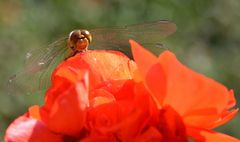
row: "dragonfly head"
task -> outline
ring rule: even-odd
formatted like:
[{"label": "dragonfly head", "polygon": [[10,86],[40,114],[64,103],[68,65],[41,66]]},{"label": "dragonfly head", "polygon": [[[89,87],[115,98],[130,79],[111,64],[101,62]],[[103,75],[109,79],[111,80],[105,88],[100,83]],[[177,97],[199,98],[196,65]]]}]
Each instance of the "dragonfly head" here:
[{"label": "dragonfly head", "polygon": [[72,52],[81,52],[87,50],[88,46],[92,41],[92,36],[89,31],[85,30],[76,30],[72,31],[69,35],[68,42],[68,47],[72,50],[74,51]]}]

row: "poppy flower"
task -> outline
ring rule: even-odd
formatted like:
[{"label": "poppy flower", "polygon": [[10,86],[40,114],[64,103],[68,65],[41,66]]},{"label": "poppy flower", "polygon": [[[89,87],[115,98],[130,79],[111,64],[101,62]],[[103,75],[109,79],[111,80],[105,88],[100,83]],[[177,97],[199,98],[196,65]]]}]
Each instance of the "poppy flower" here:
[{"label": "poppy flower", "polygon": [[238,109],[232,109],[235,105],[235,98],[232,90],[229,91],[225,86],[213,80],[193,71],[180,63],[176,58],[174,54],[169,51],[164,51],[158,58],[134,41],[130,39],[134,61],[130,59],[122,53],[115,51],[94,50],[80,53],[60,64],[55,70],[52,75],[52,84],[45,95],[45,102],[43,106],[33,106],[29,108],[28,112],[16,119],[8,128],[5,135],[5,141],[10,142],[16,141],[20,142],[31,141],[35,142],[42,141],[51,141],[55,142],[72,141],[91,142],[98,141],[117,142],[115,141],[151,142],[155,141],[164,142],[186,142],[191,138],[198,142],[213,141],[236,142],[240,140],[214,131],[212,129],[227,122],[237,114]]}]

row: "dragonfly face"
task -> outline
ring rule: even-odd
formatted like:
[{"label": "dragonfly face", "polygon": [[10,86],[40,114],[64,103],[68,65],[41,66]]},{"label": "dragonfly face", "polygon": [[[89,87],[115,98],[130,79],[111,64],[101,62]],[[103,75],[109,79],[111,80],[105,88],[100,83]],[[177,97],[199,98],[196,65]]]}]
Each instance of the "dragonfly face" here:
[{"label": "dragonfly face", "polygon": [[92,36],[89,31],[85,30],[76,30],[72,31],[69,35],[68,40],[68,48],[70,48],[72,52],[73,56],[74,55],[79,52],[85,51],[87,50],[89,45],[92,41]]}]

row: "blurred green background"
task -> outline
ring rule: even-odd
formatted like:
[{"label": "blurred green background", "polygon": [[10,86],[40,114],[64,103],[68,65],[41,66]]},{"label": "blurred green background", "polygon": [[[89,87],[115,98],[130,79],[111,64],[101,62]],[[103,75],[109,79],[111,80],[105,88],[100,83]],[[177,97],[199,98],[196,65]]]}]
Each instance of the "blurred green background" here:
[{"label": "blurred green background", "polygon": [[[240,103],[239,95],[240,91],[240,11],[240,1],[236,0],[203,0],[199,1],[191,0],[116,0],[85,0],[80,1],[74,0],[54,0],[50,1],[44,0],[0,0],[0,70],[1,84],[6,83],[9,77],[23,67],[26,52],[34,48],[44,47],[58,38],[67,35],[72,29],[100,27],[117,26],[160,20],[161,19],[173,21],[177,25],[178,29],[176,33],[164,41],[164,44],[171,50],[176,53],[179,59],[185,64],[197,71],[202,73],[207,76],[211,77],[227,86],[229,88],[233,88],[238,99],[238,108]],[[38,103],[42,103],[43,99],[40,95],[24,95],[20,96],[8,95],[2,84],[0,90],[0,134],[1,140],[7,126],[18,116],[27,111],[28,106]],[[233,119],[216,130],[240,138],[240,113]]]}]

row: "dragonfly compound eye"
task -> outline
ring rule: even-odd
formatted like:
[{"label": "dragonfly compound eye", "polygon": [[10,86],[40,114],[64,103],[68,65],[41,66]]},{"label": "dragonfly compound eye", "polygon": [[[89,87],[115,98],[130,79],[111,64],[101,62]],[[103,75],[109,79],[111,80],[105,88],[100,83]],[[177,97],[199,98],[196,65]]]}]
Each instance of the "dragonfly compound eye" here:
[{"label": "dragonfly compound eye", "polygon": [[92,36],[90,32],[86,30],[81,30],[81,34],[85,36],[84,37],[88,39],[89,43],[93,42],[92,41]]}]

